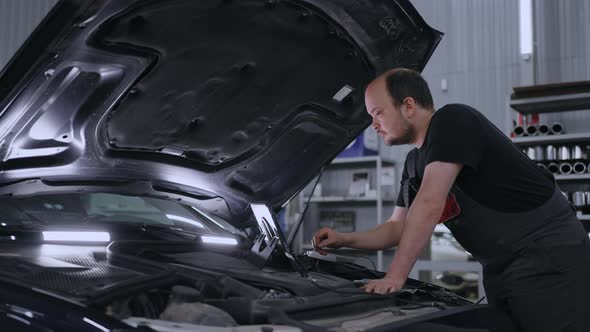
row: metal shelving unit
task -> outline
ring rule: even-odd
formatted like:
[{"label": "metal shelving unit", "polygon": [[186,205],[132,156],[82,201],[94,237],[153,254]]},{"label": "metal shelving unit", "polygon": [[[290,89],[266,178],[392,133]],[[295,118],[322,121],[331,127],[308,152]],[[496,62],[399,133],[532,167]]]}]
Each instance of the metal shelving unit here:
[{"label": "metal shelving unit", "polygon": [[521,137],[513,138],[512,141],[516,144],[523,146],[528,146],[542,144],[559,144],[576,142],[585,141],[590,141],[590,132],[586,133],[567,134],[559,135],[538,136],[526,137]]},{"label": "metal shelving unit", "polygon": [[[567,112],[585,110],[590,110],[590,81],[582,81],[564,83],[543,85],[524,87],[515,87],[509,104],[512,109],[524,115],[530,114]],[[536,145],[565,145],[585,143],[590,145],[590,131],[581,132],[558,135],[539,136],[523,137],[513,138],[513,142],[521,147],[530,147]],[[584,191],[590,190],[590,173],[582,174],[556,174],[554,178],[565,186],[577,186],[576,190],[581,190],[578,188],[587,188]],[[590,221],[590,215],[579,212],[577,214],[578,218],[585,223],[585,228],[590,231],[590,225],[585,222]]]},{"label": "metal shelving unit", "polygon": [[[375,203],[378,201],[377,197],[357,197],[335,196],[323,196],[321,197],[311,197],[310,202],[319,203]],[[395,199],[391,198],[385,198],[380,200],[383,202],[395,202]],[[304,200],[307,201],[310,197],[305,197]]]},{"label": "metal shelving unit", "polygon": [[364,163],[376,163],[380,162],[384,165],[393,165],[393,162],[385,160],[384,160],[379,156],[374,156],[351,157],[340,158],[336,158],[331,162],[330,166],[341,165],[361,164]]},{"label": "metal shelving unit", "polygon": [[590,173],[586,173],[588,174],[572,174],[562,175],[564,174],[555,175],[555,179],[558,181],[589,181],[590,179]]},{"label": "metal shelving unit", "polygon": [[514,92],[511,97],[510,107],[521,114],[533,114],[563,112],[589,109],[590,101],[590,81],[580,81],[578,82],[572,82],[522,87],[514,87]]}]

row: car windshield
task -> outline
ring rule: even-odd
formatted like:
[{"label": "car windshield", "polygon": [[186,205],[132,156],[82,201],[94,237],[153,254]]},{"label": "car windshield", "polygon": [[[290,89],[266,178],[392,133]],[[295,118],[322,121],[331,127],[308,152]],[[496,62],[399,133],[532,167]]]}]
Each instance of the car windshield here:
[{"label": "car windshield", "polygon": [[59,226],[88,224],[104,222],[115,223],[133,223],[143,225],[166,226],[173,228],[207,234],[207,233],[216,234],[227,232],[234,233],[242,233],[222,219],[207,214],[194,207],[173,201],[149,197],[123,195],[108,193],[84,193],[82,194],[62,194],[40,195],[21,197],[0,197],[0,208],[2,212],[0,219],[1,225],[6,227],[11,226],[36,225],[41,226]]}]

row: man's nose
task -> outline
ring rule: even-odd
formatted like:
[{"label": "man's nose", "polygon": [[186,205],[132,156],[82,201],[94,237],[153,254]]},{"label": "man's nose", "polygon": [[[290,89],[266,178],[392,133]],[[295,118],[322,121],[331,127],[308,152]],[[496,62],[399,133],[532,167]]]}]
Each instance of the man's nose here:
[{"label": "man's nose", "polygon": [[374,117],[372,123],[371,127],[376,131],[378,131],[379,127],[378,123],[375,119]]}]

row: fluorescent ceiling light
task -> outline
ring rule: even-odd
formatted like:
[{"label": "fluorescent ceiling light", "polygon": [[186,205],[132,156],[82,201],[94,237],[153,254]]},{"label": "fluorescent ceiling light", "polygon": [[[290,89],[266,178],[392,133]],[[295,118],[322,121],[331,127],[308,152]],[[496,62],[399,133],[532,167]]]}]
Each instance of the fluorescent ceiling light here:
[{"label": "fluorescent ceiling light", "polygon": [[217,244],[236,245],[238,243],[236,239],[230,238],[219,237],[211,236],[201,236],[202,240],[204,243]]},{"label": "fluorescent ceiling light", "polygon": [[57,241],[80,242],[110,242],[110,235],[108,232],[88,231],[43,231],[43,236],[45,241]]},{"label": "fluorescent ceiling light", "polygon": [[533,29],[532,6],[532,0],[519,0],[519,33],[520,53],[524,55],[528,54],[529,55],[533,53]]},{"label": "fluorescent ceiling light", "polygon": [[200,222],[187,218],[180,216],[170,214],[166,214],[166,217],[172,220],[175,220],[183,222],[196,226],[200,228],[205,228],[203,224]]}]

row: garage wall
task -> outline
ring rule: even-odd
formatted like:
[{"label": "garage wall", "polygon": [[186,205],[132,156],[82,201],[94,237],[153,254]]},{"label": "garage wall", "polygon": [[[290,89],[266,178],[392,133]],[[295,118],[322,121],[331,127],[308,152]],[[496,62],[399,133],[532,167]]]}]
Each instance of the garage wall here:
[{"label": "garage wall", "polygon": [[[507,100],[513,86],[524,84],[530,79],[526,69],[529,65],[520,58],[519,46],[518,0],[411,0],[414,5],[424,18],[432,27],[446,33],[423,73],[431,88],[436,109],[450,103],[463,103],[471,105],[482,112],[495,124],[503,130],[511,124],[507,116]],[[393,159],[402,164],[409,147],[381,147],[381,154],[384,158]],[[446,80],[447,90],[442,88]],[[398,166],[398,174],[401,174],[401,166]]]},{"label": "garage wall", "polygon": [[[590,80],[590,2],[586,0],[571,0],[565,1],[543,0],[536,0],[534,4],[535,30],[535,44],[536,60],[535,77],[537,84],[542,84],[586,80]],[[590,110],[584,111],[541,114],[541,121],[549,123],[557,121],[561,122],[568,133],[588,132],[590,127]]]},{"label": "garage wall", "polygon": [[536,80],[538,84],[563,82],[565,81],[590,80],[590,2],[586,0],[570,0],[566,1],[544,0],[536,0],[534,8],[536,41]]},{"label": "garage wall", "polygon": [[57,1],[58,0],[0,0],[0,68],[3,68],[26,39]]}]

